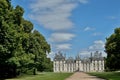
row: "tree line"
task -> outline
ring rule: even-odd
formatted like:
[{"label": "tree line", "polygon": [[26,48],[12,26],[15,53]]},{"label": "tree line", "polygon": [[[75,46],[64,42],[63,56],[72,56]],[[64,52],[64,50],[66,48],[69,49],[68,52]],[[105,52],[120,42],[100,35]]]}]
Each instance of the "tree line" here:
[{"label": "tree line", "polygon": [[37,30],[33,30],[34,26],[33,25],[30,21],[24,19],[23,16],[24,12],[23,8],[19,6],[19,5],[14,8],[11,4],[11,0],[0,0],[0,78],[3,77],[15,77],[21,74],[22,73],[26,73],[30,70],[33,70],[33,74],[36,74],[36,70],[41,71],[52,71],[52,63],[50,60],[50,58],[47,58],[47,54],[45,53],[49,53],[51,50],[50,46],[47,42],[43,35],[38,32]]}]

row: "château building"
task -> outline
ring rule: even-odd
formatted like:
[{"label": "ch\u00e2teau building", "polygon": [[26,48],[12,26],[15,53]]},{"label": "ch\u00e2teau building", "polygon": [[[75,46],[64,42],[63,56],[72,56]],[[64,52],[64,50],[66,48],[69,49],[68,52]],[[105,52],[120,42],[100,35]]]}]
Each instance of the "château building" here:
[{"label": "ch\u00e2teau building", "polygon": [[73,57],[69,57],[67,60],[66,57],[60,52],[56,54],[55,55],[53,63],[53,68],[54,72],[73,72],[77,71],[90,72],[103,72],[104,70],[104,57],[102,57],[102,53],[99,53],[97,50],[95,53],[91,53],[90,57],[88,58],[81,59],[80,56],[76,56],[75,60]]}]

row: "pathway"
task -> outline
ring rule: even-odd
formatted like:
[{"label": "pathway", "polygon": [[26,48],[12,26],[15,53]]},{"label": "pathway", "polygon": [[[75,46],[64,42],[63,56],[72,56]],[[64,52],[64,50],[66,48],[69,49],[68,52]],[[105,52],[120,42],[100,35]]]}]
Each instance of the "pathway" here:
[{"label": "pathway", "polygon": [[91,76],[85,73],[81,72],[77,72],[73,74],[73,75],[66,79],[67,80],[104,80],[106,79],[102,79],[95,77],[97,76]]}]

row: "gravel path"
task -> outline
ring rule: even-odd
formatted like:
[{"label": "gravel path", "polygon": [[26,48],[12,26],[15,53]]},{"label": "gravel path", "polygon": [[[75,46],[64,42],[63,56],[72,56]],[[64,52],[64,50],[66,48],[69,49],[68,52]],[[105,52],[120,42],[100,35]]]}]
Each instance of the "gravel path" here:
[{"label": "gravel path", "polygon": [[102,79],[95,77],[97,76],[91,76],[85,73],[81,72],[77,72],[73,74],[73,75],[66,79],[67,80],[104,80],[106,79]]}]

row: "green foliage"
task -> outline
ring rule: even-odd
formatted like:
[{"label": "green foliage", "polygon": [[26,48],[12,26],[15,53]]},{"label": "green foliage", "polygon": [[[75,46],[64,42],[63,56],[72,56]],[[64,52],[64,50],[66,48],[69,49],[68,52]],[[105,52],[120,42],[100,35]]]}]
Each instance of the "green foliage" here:
[{"label": "green foliage", "polygon": [[0,77],[14,77],[20,74],[21,73],[25,73],[29,70],[34,68],[35,69],[37,68],[38,70],[43,71],[46,69],[50,70],[49,69],[47,66],[48,64],[52,64],[51,63],[50,59],[48,59],[46,53],[49,53],[50,51],[50,45],[46,42],[45,37],[36,30],[33,31],[33,24],[29,21],[28,21],[23,18],[24,10],[20,6],[16,6],[15,10],[11,5],[10,0],[0,0]]},{"label": "green foliage", "polygon": [[23,28],[26,33],[30,33],[33,29],[33,25],[30,21],[24,20],[22,20]]},{"label": "green foliage", "polygon": [[110,37],[106,39],[105,49],[107,54],[106,65],[107,69],[110,70],[120,70],[120,63],[119,65],[120,61],[120,28],[116,28],[114,32]]}]

